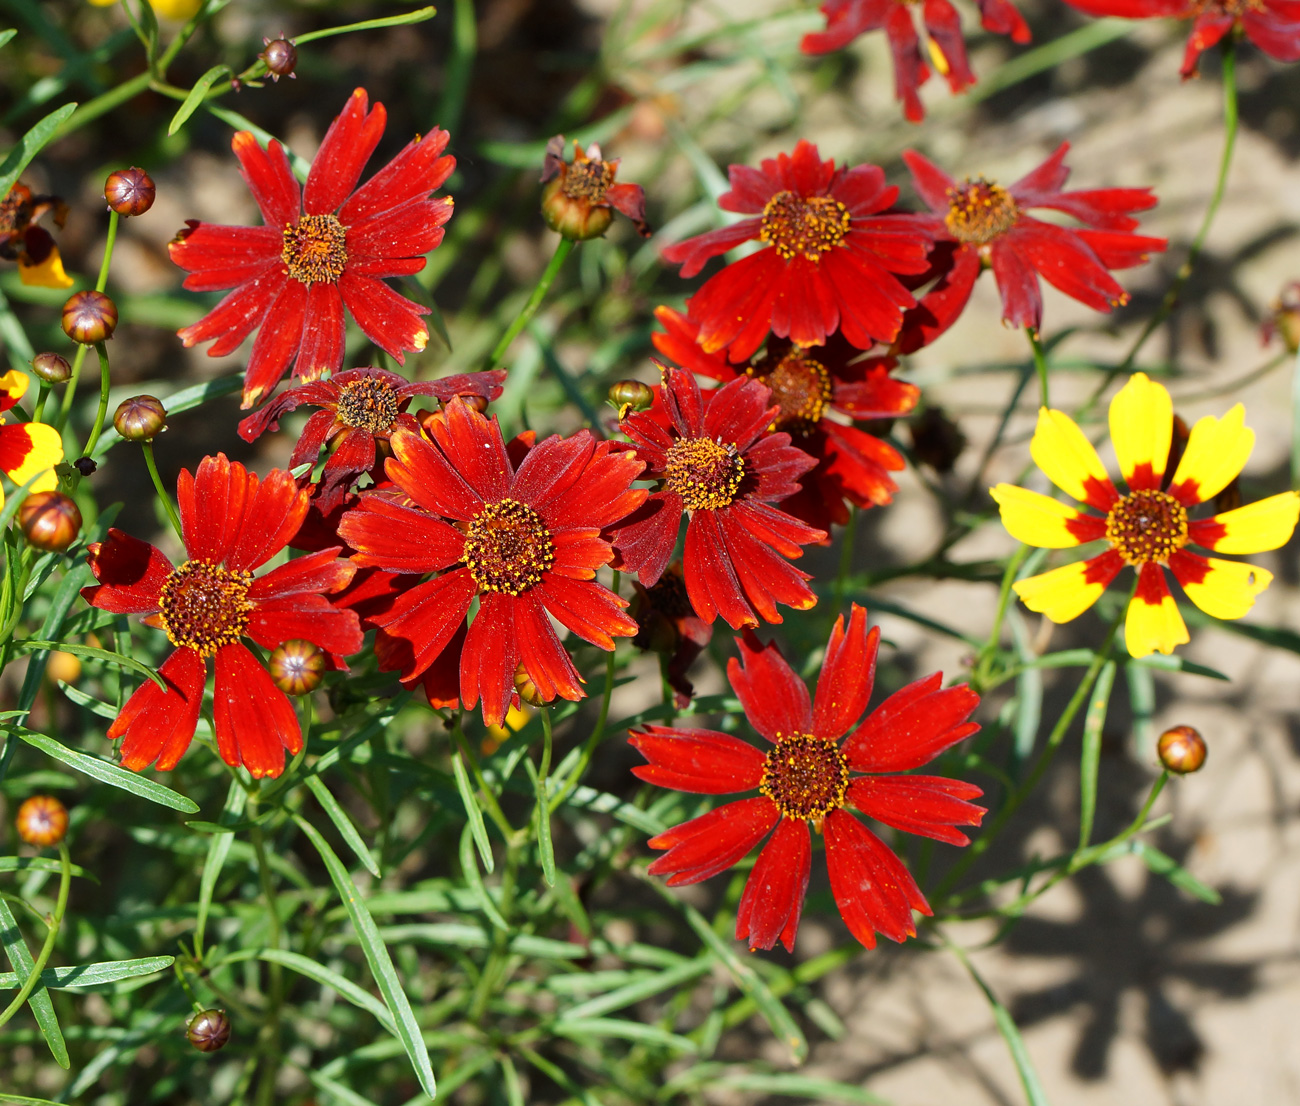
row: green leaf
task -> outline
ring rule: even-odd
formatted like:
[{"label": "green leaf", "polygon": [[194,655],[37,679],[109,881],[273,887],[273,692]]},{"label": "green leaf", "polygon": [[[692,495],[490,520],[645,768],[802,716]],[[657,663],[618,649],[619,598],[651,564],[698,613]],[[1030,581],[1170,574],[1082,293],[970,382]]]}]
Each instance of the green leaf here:
[{"label": "green leaf", "polygon": [[860,1087],[836,1081],[793,1073],[725,1070],[721,1064],[702,1064],[674,1078],[670,1084],[674,1087],[690,1087],[706,1085],[711,1088],[727,1087],[767,1095],[780,1095],[832,1102],[846,1106],[888,1106],[888,1101]]},{"label": "green leaf", "polygon": [[163,690],[167,690],[166,682],[150,667],[130,657],[105,649],[71,643],[33,639],[25,639],[13,642],[15,648],[19,650],[56,650],[93,658],[134,671],[152,680]]},{"label": "green leaf", "polygon": [[313,1084],[332,1100],[347,1106],[377,1106],[374,1102],[339,1083],[322,1073],[309,1070],[307,1073]]},{"label": "green leaf", "polygon": [[344,26],[340,26],[296,35],[293,41],[298,45],[319,39],[359,31],[415,24],[431,19],[436,15],[437,9],[433,6],[428,6],[400,15],[367,20]]},{"label": "green leaf", "polygon": [[430,1098],[436,1097],[436,1083],[419,1025],[399,979],[386,946],[349,873],[317,829],[299,815],[295,815],[294,820],[310,840],[323,860],[348,912],[373,976],[396,1024],[397,1034],[405,1049],[423,1089]]},{"label": "green leaf", "polygon": [[[59,988],[82,988],[106,985],[123,979],[151,975],[171,967],[175,958],[171,956],[157,956],[121,961],[111,961],[44,969],[41,974],[41,984],[46,987]],[[13,973],[0,974],[0,990],[17,990],[26,977]]]},{"label": "green leaf", "polygon": [[[1016,700],[1013,747],[1018,765],[1024,765],[1032,755],[1041,721],[1043,694],[1043,678],[1035,663],[1030,637],[1023,618],[1013,606],[1009,612],[1008,622],[1012,631],[1018,658],[1025,668],[1016,678]],[[1086,663],[1091,663],[1091,652]]]},{"label": "green leaf", "polygon": [[461,833],[459,856],[466,885],[474,896],[480,908],[492,924],[499,929],[508,932],[510,928],[492,901],[484,884],[475,859],[475,852],[470,827],[466,826]]},{"label": "green leaf", "polygon": [[468,825],[483,862],[484,869],[490,874],[494,871],[494,860],[482,813],[460,753],[456,752],[452,758],[452,765],[454,778],[468,817]]},{"label": "green leaf", "polygon": [[600,1016],[625,1007],[704,975],[712,969],[713,957],[704,956],[668,970],[651,974],[575,1006],[565,1011],[557,1023],[567,1023]]},{"label": "green leaf", "polygon": [[44,117],[21,138],[9,152],[0,166],[0,198],[6,196],[25,168],[50,139],[59,126],[73,114],[78,105],[74,102],[62,106]]},{"label": "green leaf", "polygon": [[[56,1062],[66,1071],[71,1067],[66,1046],[48,990],[43,984],[38,984],[28,997],[28,1004]],[[7,901],[0,895],[0,943],[17,973],[26,979],[33,972],[35,964]]]},{"label": "green leaf", "polygon": [[996,996],[963,951],[957,946],[949,944],[949,948],[956,954],[986,998],[994,1015],[995,1022],[1007,1045],[1020,1077],[1030,1106],[1049,1106],[1045,1093],[1019,1031],[1011,1014]]},{"label": "green leaf", "polygon": [[400,1040],[400,1035],[387,1007],[367,991],[336,972],[305,956],[285,950],[275,949],[263,949],[257,954],[261,960],[281,964],[302,975],[334,990],[342,997],[372,1014],[388,1032]]},{"label": "green leaf", "polygon": [[1098,777],[1103,730],[1110,696],[1116,673],[1116,662],[1112,660],[1105,663],[1096,680],[1085,716],[1080,767],[1080,783],[1081,791],[1079,848],[1086,848],[1090,841],[1095,817]]},{"label": "green leaf", "polygon": [[535,817],[538,840],[538,853],[545,883],[549,887],[556,886],[556,867],[551,832],[548,789],[547,781],[539,777],[536,769],[530,759],[525,758],[524,763],[534,785],[536,800]]},{"label": "green leaf", "polygon": [[212,85],[224,75],[232,72],[228,66],[221,64],[213,67],[203,74],[195,84],[170,122],[167,132],[169,138],[178,131],[203,101]]},{"label": "green leaf", "polygon": [[58,684],[66,696],[73,702],[89,710],[98,716],[109,719],[115,719],[119,712],[116,707],[100,700],[61,680]]},{"label": "green leaf", "polygon": [[[41,871],[62,872],[62,862],[50,858],[36,857],[0,857],[0,872],[7,871]],[[78,866],[70,865],[69,869],[74,876],[90,879],[95,882],[99,882],[98,878],[93,874]]]},{"label": "green leaf", "polygon": [[[204,934],[216,883],[234,842],[233,834],[220,834],[210,842],[202,873],[197,908],[195,935],[194,939],[196,955],[201,955]],[[223,813],[224,819],[237,821],[243,813],[247,800],[247,793],[239,780],[234,778],[230,783]]]},{"label": "green leaf", "polygon": [[12,40],[17,33],[16,29],[11,28],[0,31],[0,48],[3,48],[8,42]]},{"label": "green leaf", "polygon": [[8,732],[84,774],[148,800],[185,813],[197,813],[200,807],[190,799],[169,788],[93,756],[70,749],[46,735],[0,723],[0,731]]},{"label": "green leaf", "polygon": [[1218,892],[1195,877],[1171,857],[1143,841],[1137,840],[1132,843],[1131,851],[1140,857],[1152,872],[1165,878],[1175,886],[1212,905],[1219,905],[1223,899]]},{"label": "green leaf", "polygon": [[328,788],[318,775],[309,775],[305,781],[307,786],[336,827],[344,841],[365,867],[377,879],[381,878],[380,869],[352,822]]},{"label": "green leaf", "polygon": [[589,1037],[610,1037],[642,1043],[660,1045],[679,1052],[695,1052],[699,1048],[694,1041],[652,1025],[615,1019],[592,1018],[553,1023],[552,1029],[555,1033],[581,1041]]},{"label": "green leaf", "polygon": [[0,1103],[9,1103],[18,1104],[18,1106],[61,1106],[61,1104],[49,1100],[37,1098],[11,1095],[0,1091]]},{"label": "green leaf", "polygon": [[1231,677],[1215,669],[1191,661],[1180,655],[1151,654],[1145,657],[1128,660],[1128,664],[1135,667],[1192,674],[1231,683]]},{"label": "green leaf", "polygon": [[668,825],[650,813],[611,794],[582,785],[574,789],[566,801],[566,805],[601,813],[606,813],[623,822],[653,836],[665,832]]}]

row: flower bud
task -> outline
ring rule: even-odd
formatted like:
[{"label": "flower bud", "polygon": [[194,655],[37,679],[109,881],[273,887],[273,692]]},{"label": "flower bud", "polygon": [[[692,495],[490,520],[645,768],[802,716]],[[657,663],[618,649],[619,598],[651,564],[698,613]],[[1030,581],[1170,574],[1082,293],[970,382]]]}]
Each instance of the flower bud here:
[{"label": "flower bud", "polygon": [[521,701],[534,706],[541,706],[545,701],[541,695],[534,681],[522,663],[517,666],[514,678],[514,685]]},{"label": "flower bud", "polygon": [[484,396],[474,393],[457,395],[453,398],[457,399],[466,406],[473,409],[480,414],[484,414],[487,409],[489,400]]},{"label": "flower bud", "polygon": [[616,409],[620,420],[624,419],[631,410],[640,412],[648,410],[653,404],[654,396],[653,389],[644,383],[634,380],[626,379],[618,381],[610,387],[608,394],[609,401]]},{"label": "flower bud", "polygon": [[20,506],[18,513],[20,524],[29,545],[48,552],[60,552],[68,548],[77,537],[82,527],[82,516],[74,501],[67,496],[56,491],[30,493]]},{"label": "flower bud", "polygon": [[67,809],[62,802],[51,796],[42,795],[30,797],[19,806],[16,821],[16,827],[21,840],[30,845],[45,847],[59,844],[65,837],[69,821]]},{"label": "flower bud", "polygon": [[268,73],[275,82],[281,77],[295,78],[297,56],[294,41],[281,37],[274,40],[263,38],[265,49],[258,57],[266,65]]},{"label": "flower bud", "polygon": [[123,401],[116,410],[113,421],[114,428],[121,437],[129,441],[150,441],[166,428],[166,411],[161,401],[152,395],[142,394]]},{"label": "flower bud", "polygon": [[1164,768],[1173,773],[1184,774],[1197,771],[1203,766],[1207,755],[1207,747],[1203,738],[1196,729],[1185,725],[1180,725],[1167,730],[1159,737],[1157,747],[1159,758]]},{"label": "flower bud", "polygon": [[584,197],[573,197],[566,191],[564,180],[556,179],[547,184],[543,191],[541,208],[544,219],[548,227],[565,238],[576,241],[584,241],[603,236],[613,221],[614,213],[610,206],[598,206]]},{"label": "flower bud", "polygon": [[149,175],[139,168],[133,168],[112,172],[106,180],[105,197],[110,208],[120,216],[140,216],[153,206],[156,194],[156,187]]},{"label": "flower bud", "polygon": [[106,294],[93,290],[85,290],[72,295],[64,306],[61,321],[64,332],[75,341],[82,344],[94,344],[111,338],[118,322],[118,314],[116,306]]},{"label": "flower bud", "polygon": [[35,356],[31,363],[33,371],[38,378],[47,383],[53,384],[66,382],[71,374],[71,368],[69,362],[61,356],[52,352],[43,352]]},{"label": "flower bud", "polygon": [[193,1047],[201,1052],[208,1053],[218,1051],[228,1043],[231,1035],[231,1023],[224,1010],[210,1009],[194,1015],[187,1024],[186,1035],[188,1041]]},{"label": "flower bud", "polygon": [[88,477],[97,471],[97,463],[91,458],[87,456],[82,456],[73,462],[73,466],[82,477]]},{"label": "flower bud", "polygon": [[326,653],[314,644],[304,640],[297,639],[284,642],[273,650],[269,657],[268,666],[274,684],[282,691],[290,695],[304,695],[316,689],[321,683],[326,667]]}]

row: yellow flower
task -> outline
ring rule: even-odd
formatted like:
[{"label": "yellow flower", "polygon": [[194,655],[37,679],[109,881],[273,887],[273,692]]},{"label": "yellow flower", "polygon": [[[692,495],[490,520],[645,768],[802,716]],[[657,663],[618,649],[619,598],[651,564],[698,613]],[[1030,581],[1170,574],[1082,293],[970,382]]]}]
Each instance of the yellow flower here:
[{"label": "yellow flower", "polygon": [[1188,511],[1219,494],[1242,470],[1254,446],[1254,432],[1244,425],[1244,408],[1239,403],[1220,419],[1207,416],[1196,422],[1172,479],[1165,481],[1173,430],[1173,404],[1166,388],[1138,372],[1115,397],[1108,412],[1111,437],[1128,493],[1120,496],[1094,448],[1074,421],[1060,411],[1041,408],[1030,452],[1035,462],[1058,488],[1098,513],[1092,513],[1017,486],[999,484],[991,490],[1006,528],[1016,539],[1037,547],[1066,548],[1104,539],[1110,548],[1096,556],[1017,582],[1014,590],[1027,607],[1060,624],[1075,618],[1091,607],[1126,564],[1138,570],[1137,588],[1126,614],[1125,637],[1129,653],[1136,658],[1158,651],[1167,654],[1190,638],[1164,575],[1167,567],[1195,605],[1216,619],[1242,618],[1271,581],[1271,573],[1250,564],[1203,556],[1186,548],[1194,544],[1219,553],[1250,554],[1277,549],[1289,540],[1300,517],[1300,494],[1290,491],[1212,517],[1192,519]]},{"label": "yellow flower", "polygon": [[[36,477],[28,492],[52,490],[58,485],[53,466],[63,460],[64,455],[61,437],[55,428],[40,423],[20,422],[0,426],[0,470],[19,486]],[[12,370],[0,376],[0,412],[6,411],[19,401],[28,387],[29,377],[17,370]],[[5,499],[0,490],[0,507]]]},{"label": "yellow flower", "polygon": [[[203,0],[149,0],[150,5],[159,17],[177,21],[184,21],[192,18],[202,5]],[[119,0],[89,0],[93,5],[106,7],[116,4]]]}]

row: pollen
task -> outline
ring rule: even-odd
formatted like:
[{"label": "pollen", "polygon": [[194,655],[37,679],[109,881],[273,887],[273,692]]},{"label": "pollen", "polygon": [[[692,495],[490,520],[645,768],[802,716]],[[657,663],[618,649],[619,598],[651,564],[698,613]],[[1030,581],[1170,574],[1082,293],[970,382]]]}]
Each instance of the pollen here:
[{"label": "pollen", "polygon": [[554,565],[555,553],[552,535],[539,515],[530,506],[508,498],[485,506],[467,526],[463,560],[480,592],[499,593],[517,597],[540,583],[544,573]]},{"label": "pollen", "polygon": [[679,495],[688,510],[716,510],[729,506],[737,496],[745,471],[745,463],[734,444],[718,442],[708,438],[691,438],[677,441],[668,452],[665,469],[665,484],[667,489]]},{"label": "pollen", "polygon": [[760,239],[773,246],[780,257],[790,261],[800,256],[817,263],[822,255],[842,244],[850,228],[851,216],[847,207],[836,199],[826,196],[803,197],[791,191],[781,191],[772,196],[765,206],[761,223]]},{"label": "pollen", "polygon": [[346,229],[333,214],[300,216],[296,224],[286,224],[283,236],[282,258],[286,265],[289,276],[303,283],[335,283],[344,271],[348,258],[346,247]]},{"label": "pollen", "polygon": [[1128,564],[1136,566],[1149,562],[1166,563],[1172,553],[1183,548],[1188,542],[1188,513],[1179,501],[1167,493],[1154,490],[1140,490],[1121,498],[1111,509],[1107,517],[1105,536],[1113,548]]},{"label": "pollen", "polygon": [[1009,193],[1000,186],[981,177],[968,178],[960,185],[949,189],[947,193],[950,209],[944,220],[949,231],[959,242],[978,245],[988,244],[1014,226],[1019,218],[1019,207]]},{"label": "pollen", "polygon": [[821,419],[832,398],[832,383],[830,374],[823,364],[807,356],[802,350],[794,349],[772,368],[761,365],[749,368],[746,373],[759,380],[771,390],[773,402],[779,405],[780,411],[768,430],[782,430],[792,434],[807,435]]},{"label": "pollen", "polygon": [[796,734],[779,740],[768,753],[759,789],[761,793],[773,801],[784,817],[810,821],[819,832],[827,814],[843,805],[849,780],[849,767],[846,759],[832,739]]},{"label": "pollen", "polygon": [[376,434],[386,434],[392,427],[399,413],[399,400],[395,390],[386,382],[369,376],[348,383],[341,389],[337,407],[337,417],[349,426]]},{"label": "pollen", "polygon": [[174,570],[162,586],[159,618],[170,642],[176,647],[195,649],[203,658],[212,657],[220,647],[237,642],[246,628],[253,605],[247,596],[253,579],[251,572],[231,569],[205,560],[190,560]]},{"label": "pollen", "polygon": [[572,200],[584,200],[592,204],[599,204],[605,201],[607,191],[615,180],[615,169],[607,163],[599,159],[576,160],[565,168],[561,189],[564,195]]}]

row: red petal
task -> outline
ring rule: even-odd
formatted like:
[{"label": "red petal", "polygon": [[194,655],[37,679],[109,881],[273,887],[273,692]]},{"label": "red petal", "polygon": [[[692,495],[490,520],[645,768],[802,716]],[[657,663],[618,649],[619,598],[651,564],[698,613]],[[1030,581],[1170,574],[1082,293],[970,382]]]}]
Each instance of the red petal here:
[{"label": "red petal", "polygon": [[340,115],[333,121],[323,140],[309,173],[303,197],[305,210],[310,214],[324,214],[336,212],[355,187],[365,165],[383,135],[387,115],[382,104],[377,103],[367,112],[368,100],[366,90],[358,88],[352,94]]},{"label": "red petal", "polygon": [[624,565],[638,576],[644,586],[652,586],[659,580],[672,557],[684,512],[681,499],[675,493],[653,493],[624,525],[615,529],[611,537]]},{"label": "red petal", "polygon": [[398,596],[385,612],[372,615],[370,621],[381,628],[391,637],[404,643],[409,651],[401,674],[404,679],[418,675],[434,661],[464,622],[477,589],[467,570],[460,569],[413,587]]},{"label": "red petal", "polygon": [[873,686],[880,632],[878,628],[867,630],[867,611],[856,603],[851,605],[850,623],[846,634],[842,615],[838,618],[832,630],[818,680],[811,732],[818,737],[837,739],[858,721],[868,704]]},{"label": "red petal", "polygon": [[300,190],[287,158],[279,142],[271,139],[265,151],[251,132],[239,131],[232,137],[231,147],[240,163],[240,171],[257,203],[266,227],[281,235],[286,224],[296,223],[301,213]]},{"label": "red petal", "polygon": [[346,269],[336,285],[344,303],[366,336],[396,360],[399,365],[405,362],[404,351],[421,351],[427,346],[429,329],[419,316],[431,313],[428,308],[412,303],[378,280]]},{"label": "red petal", "polygon": [[739,738],[707,730],[685,730],[651,725],[630,734],[629,741],[650,763],[631,769],[638,778],[658,786],[695,793],[722,794],[751,790],[759,786],[767,759],[760,750]]},{"label": "red petal", "polygon": [[736,939],[747,940],[751,949],[771,949],[779,938],[788,951],[793,951],[793,944],[802,910],[810,873],[811,839],[807,822],[784,818],[760,854],[748,879],[737,912]]},{"label": "red petal", "polygon": [[747,632],[736,640],[741,658],[729,660],[727,668],[728,679],[740,700],[746,716],[757,731],[772,742],[812,732],[811,706],[807,689],[782,656],[775,642],[761,644],[751,632]]},{"label": "red petal", "polygon": [[715,511],[697,511],[688,518],[683,561],[684,576],[689,600],[697,615],[705,622],[712,623],[719,614],[735,629],[748,625],[757,625],[758,619],[746,599],[727,549],[727,545]]},{"label": "red petal", "polygon": [[442,155],[450,138],[447,131],[434,127],[427,134],[412,141],[353,194],[339,211],[340,220],[346,225],[351,226],[377,214],[426,197],[445,182],[455,168],[455,158]]},{"label": "red petal", "polygon": [[301,346],[306,322],[307,286],[300,281],[281,276],[282,285],[266,311],[248,361],[242,404],[244,409],[254,406],[279,383]]},{"label": "red petal", "polygon": [[627,603],[596,582],[570,580],[564,577],[548,574],[541,585],[535,589],[546,609],[564,626],[581,637],[607,651],[614,650],[613,636],[633,637],[638,631],[637,623],[622,611]]},{"label": "red petal", "polygon": [[[433,424],[433,436],[450,464],[483,502],[495,503],[509,495],[514,475],[496,419],[489,419],[464,403],[453,401],[445,408],[445,417]],[[481,505],[474,508],[476,514]]]},{"label": "red petal", "polygon": [[257,480],[238,461],[232,464],[223,453],[202,459],[194,476],[182,469],[177,482],[177,498],[185,545],[189,558],[223,564],[240,528],[250,494],[256,492]]},{"label": "red petal", "polygon": [[903,150],[902,157],[911,174],[914,188],[931,210],[940,215],[947,215],[950,208],[948,192],[956,187],[956,181],[923,155],[913,149]]},{"label": "red petal", "polygon": [[292,703],[273,683],[268,673],[246,647],[237,643],[221,647],[215,654],[214,721],[219,753],[223,760],[233,767],[244,766],[254,778],[277,777],[284,771],[284,749],[296,756],[303,746],[300,726]]},{"label": "red petal", "polygon": [[978,705],[979,697],[964,684],[940,690],[941,674],[937,673],[904,687],[883,702],[847,740],[842,750],[854,770],[862,772],[887,772],[906,771],[928,762],[944,750],[978,730],[978,724],[965,722]]},{"label": "red petal", "polygon": [[357,552],[356,559],[360,564],[381,567],[391,571],[422,573],[446,568],[460,560],[464,550],[465,538],[460,531],[425,511],[393,502],[377,495],[365,494],[356,508],[345,513],[339,524],[338,536]]},{"label": "red petal", "polygon": [[484,507],[484,497],[467,483],[464,475],[450,458],[413,430],[398,429],[389,440],[395,457],[387,462],[384,469],[391,480],[413,500],[431,514],[461,521],[471,521]]},{"label": "red petal", "polygon": [[514,600],[514,623],[519,649],[520,660],[543,700],[549,702],[558,696],[571,701],[576,701],[584,697],[581,678],[571,659],[552,628],[539,594],[540,589],[533,589]]},{"label": "red petal", "polygon": [[466,709],[472,708],[481,696],[483,718],[486,725],[499,725],[503,722],[515,690],[514,678],[519,659],[519,646],[515,624],[515,600],[499,592],[481,596],[479,611],[471,624],[462,655],[461,674],[461,700]]},{"label": "red petal", "polygon": [[678,886],[699,882],[731,867],[747,854],[775,825],[780,815],[774,802],[763,795],[729,803],[656,836],[647,843],[653,848],[670,850],[649,864],[648,872],[653,875],[668,874],[667,885]]},{"label": "red petal", "polygon": [[981,789],[965,782],[934,776],[904,775],[861,777],[852,779],[847,792],[848,800],[865,815],[900,830],[961,846],[969,844],[969,837],[952,827],[958,825],[979,825],[986,810],[967,801],[983,794]]},{"label": "red petal", "polygon": [[[214,341],[208,352],[208,356],[223,356],[234,351],[254,329],[260,325],[288,282],[282,270],[282,263],[278,256],[261,269],[250,271],[247,279],[225,297],[206,315],[197,322],[176,332],[186,347],[191,347],[201,342]],[[216,287],[226,287],[224,282]]]},{"label": "red petal", "polygon": [[305,319],[302,340],[294,367],[295,374],[305,381],[312,381],[341,367],[344,359],[345,324],[343,304],[339,291],[332,283],[316,282],[309,285],[304,311]]},{"label": "red petal", "polygon": [[106,734],[112,740],[125,736],[120,752],[122,765],[131,770],[140,771],[156,760],[160,770],[171,770],[189,746],[196,728],[206,680],[206,665],[195,649],[176,649],[158,670],[168,687],[164,692],[153,680],[146,680],[131,697]]},{"label": "red petal", "polygon": [[[254,476],[248,477],[248,498],[239,530],[233,539],[226,561],[229,568],[238,571],[258,568],[283,549],[301,526],[309,510],[309,497],[306,489],[300,488],[290,473],[274,468],[260,484]],[[234,463],[232,471],[243,467]]]},{"label": "red petal", "polygon": [[854,817],[841,808],[828,813],[824,826],[826,854],[832,892],[844,921],[854,936],[867,948],[874,948],[876,931],[899,943],[916,933],[911,911],[917,910],[927,915],[933,913],[907,869],[892,851]]},{"label": "red petal", "polygon": [[109,528],[106,540],[89,546],[87,562],[99,585],[83,588],[81,593],[84,599],[93,606],[119,614],[150,612],[157,610],[162,587],[174,567],[158,549],[115,528]]}]

